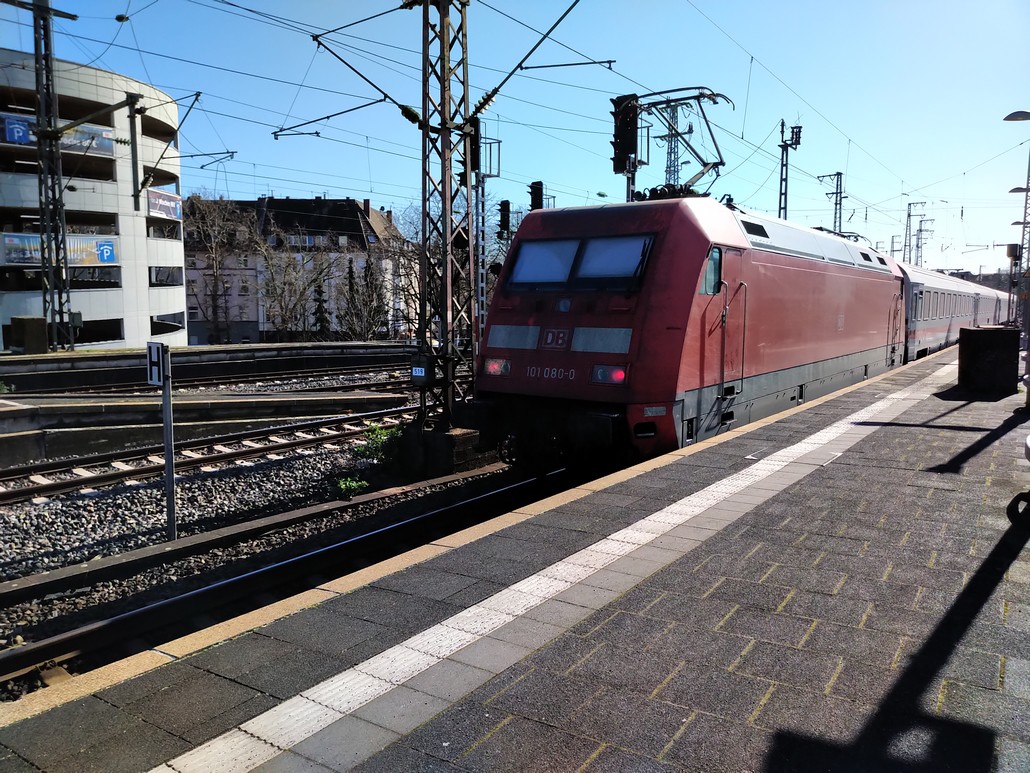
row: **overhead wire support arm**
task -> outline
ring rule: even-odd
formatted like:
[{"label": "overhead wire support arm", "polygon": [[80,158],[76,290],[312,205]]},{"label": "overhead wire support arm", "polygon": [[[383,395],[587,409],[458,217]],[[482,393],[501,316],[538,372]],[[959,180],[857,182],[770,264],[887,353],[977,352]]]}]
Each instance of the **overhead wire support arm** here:
[{"label": "overhead wire support arm", "polygon": [[522,65],[517,69],[524,70],[555,68],[581,66],[598,65],[602,65],[607,67],[610,71],[616,60],[594,60],[596,61],[577,62],[541,65]]},{"label": "overhead wire support arm", "polygon": [[206,163],[200,167],[202,169],[212,163],[218,163],[227,160],[232,160],[237,152],[225,150],[220,152],[199,153],[187,154],[181,154],[174,160],[180,160],[190,158],[207,157],[218,156],[211,161]]},{"label": "overhead wire support arm", "polygon": [[476,104],[472,112],[468,118],[474,118],[482,113],[496,97],[501,89],[523,66],[532,55],[549,37],[552,33],[578,4],[581,0],[574,0],[567,10],[560,16],[542,36],[539,40],[510,72],[502,79],[500,83],[484,95]]},{"label": "overhead wire support arm", "polygon": [[[141,182],[134,186],[134,207],[138,211],[140,207],[139,197],[143,190],[150,187],[154,178],[154,172],[158,169],[168,150],[172,145],[174,138],[165,145],[160,155],[154,164],[150,173],[144,175]],[[178,136],[179,132],[201,96],[201,91],[193,93],[193,99],[176,128],[174,137]],[[130,122],[133,128],[133,137],[135,137],[135,115],[144,113],[147,108],[136,108],[133,104],[130,108]],[[134,159],[133,168],[135,174],[137,164]]]},{"label": "overhead wire support arm", "polygon": [[[677,141],[681,142],[695,161],[700,165],[700,169],[687,181],[681,186],[675,187],[690,190],[695,183],[710,172],[718,176],[719,168],[726,164],[704,108],[704,101],[715,105],[722,101],[728,102],[735,109],[733,101],[728,97],[703,86],[692,86],[655,92],[634,97],[634,101],[639,105],[639,109],[656,116],[667,128],[670,144]],[[698,115],[707,129],[707,136],[711,143],[715,153],[715,160],[709,160],[705,155],[712,155],[700,152],[689,139],[689,132],[681,132],[670,116],[676,108],[689,103],[694,103]],[[665,97],[646,102],[642,101],[655,97]]]},{"label": "overhead wire support arm", "polygon": [[364,104],[343,110],[318,118],[302,122],[292,126],[281,128],[272,132],[273,138],[278,140],[280,136],[296,136],[311,135],[320,136],[319,132],[293,132],[293,130],[306,126],[324,121],[374,105],[386,102],[389,98],[385,96],[379,99],[371,101]]},{"label": "overhead wire support arm", "polygon": [[703,99],[716,104],[720,99],[728,102],[735,108],[733,101],[725,95],[711,90],[710,88],[702,86],[692,86],[655,92],[639,95],[638,99],[647,99],[651,97],[670,95],[690,91],[695,93],[686,97],[672,98],[665,100],[651,103],[647,106],[662,107],[686,99]]},{"label": "overhead wire support arm", "polygon": [[226,151],[221,154],[203,154],[206,155],[218,155],[219,157],[206,162],[199,167],[201,169],[205,169],[213,164],[222,163],[229,160],[233,160],[236,154],[236,151]]},{"label": "overhead wire support arm", "polygon": [[405,118],[416,125],[421,127],[423,119],[414,108],[400,103],[348,62],[321,39],[322,36],[329,33],[321,33],[311,36],[318,47],[324,49],[382,96],[383,100],[391,103],[397,107]]}]

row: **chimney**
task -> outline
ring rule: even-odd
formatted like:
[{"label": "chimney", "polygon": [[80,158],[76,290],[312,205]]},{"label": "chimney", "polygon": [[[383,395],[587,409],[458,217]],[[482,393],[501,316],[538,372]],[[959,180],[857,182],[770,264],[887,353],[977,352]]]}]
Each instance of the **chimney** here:
[{"label": "chimney", "polygon": [[363,199],[363,210],[365,215],[368,216],[370,215],[370,199]]},{"label": "chimney", "polygon": [[386,218],[388,223],[393,223],[392,214],[392,210],[388,210],[386,213]]}]

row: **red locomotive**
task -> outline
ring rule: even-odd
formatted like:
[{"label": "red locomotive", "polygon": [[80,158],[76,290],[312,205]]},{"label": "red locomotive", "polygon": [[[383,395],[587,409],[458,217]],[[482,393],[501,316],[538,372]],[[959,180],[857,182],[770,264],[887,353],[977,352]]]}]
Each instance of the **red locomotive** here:
[{"label": "red locomotive", "polygon": [[[484,436],[498,442],[502,459],[527,462],[559,454],[574,458],[596,451],[625,450],[640,458],[663,453],[848,385],[900,363],[905,356],[908,322],[906,296],[919,291],[890,257],[838,236],[735,210],[705,196],[594,207],[533,211],[524,218],[498,278],[477,365],[476,406]],[[956,281],[921,271],[918,281]],[[957,340],[957,323],[953,340],[933,339],[932,349]],[[970,296],[988,290],[963,282]]]}]

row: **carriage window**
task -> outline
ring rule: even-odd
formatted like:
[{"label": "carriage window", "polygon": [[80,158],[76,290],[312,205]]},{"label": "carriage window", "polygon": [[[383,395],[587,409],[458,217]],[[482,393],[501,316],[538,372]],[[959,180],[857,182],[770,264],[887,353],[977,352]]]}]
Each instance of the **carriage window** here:
[{"label": "carriage window", "polygon": [[712,247],[709,253],[702,285],[701,294],[708,295],[714,295],[718,294],[721,283],[721,249],[717,247]]},{"label": "carriage window", "polygon": [[510,278],[510,284],[521,286],[564,285],[567,281],[580,243],[578,239],[534,241],[522,242]]},{"label": "carriage window", "polygon": [[916,295],[915,302],[915,306],[913,316],[917,321],[922,319],[923,309],[923,291],[919,291]]}]

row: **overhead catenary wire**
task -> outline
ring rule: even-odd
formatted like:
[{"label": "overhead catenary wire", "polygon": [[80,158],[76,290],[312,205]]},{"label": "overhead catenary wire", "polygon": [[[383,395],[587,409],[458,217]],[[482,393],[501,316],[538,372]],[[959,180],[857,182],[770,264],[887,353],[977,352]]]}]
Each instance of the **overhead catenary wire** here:
[{"label": "overhead catenary wire", "polygon": [[[721,176],[724,183],[732,182],[732,180],[726,180],[727,177],[731,177],[739,172],[737,171],[746,165],[744,164],[737,164],[729,173],[725,173]],[[569,114],[576,117],[578,120],[589,119],[592,121],[604,121],[604,118],[597,118],[593,116],[585,116],[581,114],[577,113],[573,111],[565,111]],[[523,103],[528,104],[534,105],[548,110],[553,109],[552,107],[544,104],[540,104],[539,100],[535,101],[531,100],[524,100]],[[545,129],[542,124],[537,124],[535,128],[544,128],[544,129],[545,133],[549,131],[555,131],[559,132],[566,131],[570,131],[570,129],[551,127],[546,127]],[[523,126],[532,127],[533,125],[526,122],[504,118],[500,119],[506,121],[510,121],[511,125],[519,125]],[[305,93],[311,93],[310,86],[306,85],[303,83],[296,86],[298,95],[302,91]],[[360,147],[364,149],[368,152],[367,147],[364,143],[360,144],[356,142],[348,144],[354,147]],[[935,183],[930,183],[926,186],[923,186],[915,190],[922,190],[927,187],[929,187],[944,181],[949,178],[945,178],[944,180],[938,181]],[[222,3],[221,0],[214,0],[220,4],[235,7],[242,7],[235,3]],[[362,139],[367,135],[363,132],[349,132],[357,137],[361,137]],[[752,150],[747,156],[746,161],[753,159],[757,151]],[[799,170],[802,175],[808,175],[814,177],[814,175],[806,170],[800,169]],[[303,29],[300,25],[295,25],[291,32],[298,32]],[[347,132],[347,130],[338,126],[333,129],[339,132]],[[118,45],[113,48],[119,49],[132,48],[131,46],[122,46]],[[341,142],[348,145],[347,140],[342,140],[334,138],[333,141],[336,142]],[[209,106],[202,103],[202,105],[198,106],[198,110]],[[218,115],[217,111],[212,111],[210,115],[214,116]],[[379,152],[379,149],[375,148],[373,144],[372,152]],[[595,156],[599,156],[602,154],[591,151]],[[507,96],[502,94],[498,98],[508,98]],[[375,42],[375,45],[386,45],[379,42]],[[760,62],[765,69],[768,70],[770,69],[765,65]],[[196,3],[204,7],[211,7],[200,3]],[[211,95],[205,95],[207,99],[205,100],[212,98]],[[767,154],[763,152],[762,158],[766,158]],[[555,42],[560,45],[565,45],[556,40]],[[855,196],[856,201],[857,202],[860,200],[859,197]],[[105,41],[96,41],[103,45]],[[848,195],[854,196],[854,195],[850,190]],[[820,114],[821,119],[826,117],[820,113]],[[324,91],[332,91],[332,89],[324,89]],[[289,27],[283,26],[283,29],[289,29]],[[224,126],[220,121],[219,124],[223,126],[223,132],[224,130]],[[212,124],[212,128],[216,128],[213,122]],[[884,202],[890,201],[890,199],[885,199]],[[250,75],[250,73],[242,73],[245,75]],[[777,78],[781,83],[783,82],[781,79]],[[568,47],[571,50],[575,51],[575,49]],[[575,143],[569,143],[574,146],[575,146]],[[803,208],[796,211],[803,211]],[[775,73],[770,73],[775,77]],[[553,138],[557,141],[559,138]],[[569,84],[561,84],[564,85],[571,85]],[[345,27],[351,25],[344,25]],[[519,78],[524,77],[520,75]],[[835,129],[839,127],[834,126]],[[483,5],[487,5],[484,2]],[[137,50],[139,47],[137,44]],[[818,171],[824,171],[823,169]],[[847,137],[846,133],[844,136]],[[735,43],[737,41],[732,41]],[[815,112],[819,112],[818,110]]]}]

